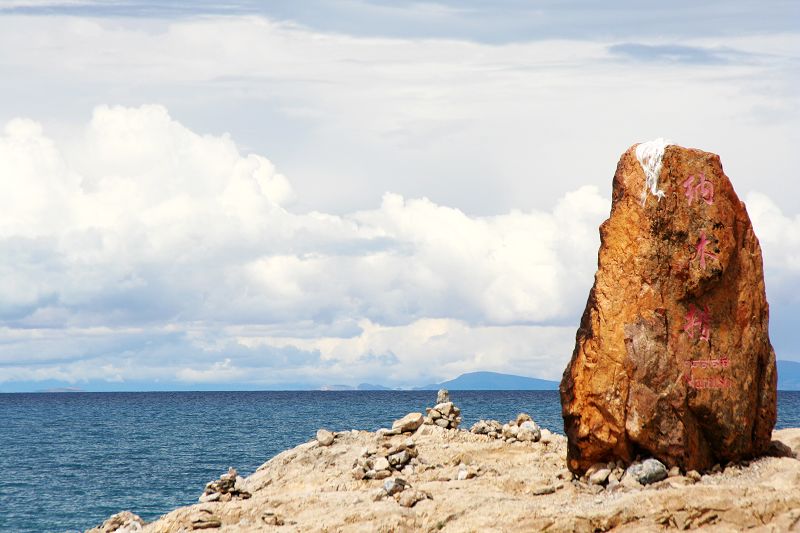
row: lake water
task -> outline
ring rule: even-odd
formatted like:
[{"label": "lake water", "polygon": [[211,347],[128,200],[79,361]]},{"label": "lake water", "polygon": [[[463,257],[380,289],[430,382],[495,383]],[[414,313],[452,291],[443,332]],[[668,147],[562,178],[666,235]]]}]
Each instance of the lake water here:
[{"label": "lake water", "polygon": [[[363,429],[375,430],[412,411],[421,411],[434,403],[436,391],[304,392],[224,392],[0,394],[0,531],[34,532],[83,530],[122,510],[130,510],[149,521],[176,507],[196,502],[205,484],[233,466],[246,476],[275,454],[312,438],[319,426],[335,430]],[[541,426],[563,434],[558,391],[451,391],[451,398],[463,410],[463,425],[468,427],[482,417],[507,421],[519,412],[529,412]],[[778,392],[778,427],[800,427],[800,392]]]}]

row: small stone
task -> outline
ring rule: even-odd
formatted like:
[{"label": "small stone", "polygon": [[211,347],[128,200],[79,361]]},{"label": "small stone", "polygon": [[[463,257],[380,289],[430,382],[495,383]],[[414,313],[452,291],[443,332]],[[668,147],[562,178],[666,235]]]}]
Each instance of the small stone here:
[{"label": "small stone", "polygon": [[642,485],[635,476],[626,471],[621,480],[620,479],[620,484],[624,487],[630,489],[641,489]]},{"label": "small stone", "polygon": [[403,491],[409,485],[403,478],[397,477],[393,477],[395,478],[388,479],[384,482],[383,489],[385,493],[391,496],[395,494]]},{"label": "small stone", "polygon": [[203,503],[219,501],[222,494],[219,492],[213,492],[209,493],[205,493],[201,495],[198,499],[199,503]]},{"label": "small stone", "polygon": [[411,432],[415,431],[423,424],[424,416],[418,412],[413,412],[406,415],[400,419],[393,422],[392,429],[402,433],[403,432]]},{"label": "small stone", "polygon": [[438,403],[440,404],[435,405],[433,409],[441,413],[443,417],[448,417],[453,411],[453,403],[451,402]]},{"label": "small stone", "polygon": [[395,496],[396,500],[401,506],[410,508],[417,504],[420,501],[431,498],[425,491],[414,489],[403,490],[403,491]]},{"label": "small stone", "polygon": [[407,450],[403,450],[399,452],[391,455],[387,457],[389,464],[393,467],[399,469],[410,461],[411,457]]},{"label": "small stone", "polygon": [[611,470],[606,467],[598,469],[589,476],[588,479],[589,483],[593,485],[603,485],[607,480],[611,474]]},{"label": "small stone", "polygon": [[443,418],[439,418],[439,419],[434,420],[434,424],[438,426],[443,428],[447,428],[450,424],[448,420]]},{"label": "small stone", "polygon": [[390,462],[384,457],[377,457],[373,462],[372,468],[377,471],[385,470],[389,470],[390,466]]},{"label": "small stone", "polygon": [[681,475],[680,467],[674,466],[669,470],[668,475],[668,477],[677,477]]},{"label": "small stone", "polygon": [[352,475],[355,480],[363,480],[365,476],[366,472],[362,467],[356,466],[351,471]]},{"label": "small stone", "polygon": [[398,435],[402,432],[400,430],[396,429],[380,428],[382,429],[380,429],[376,431],[376,435],[380,437],[385,437]]},{"label": "small stone", "polygon": [[432,420],[436,420],[442,418],[442,414],[438,411],[436,409],[430,408],[429,407],[428,413],[428,417]]},{"label": "small stone", "polygon": [[437,398],[436,403],[439,404],[443,403],[450,402],[449,391],[446,389],[440,389],[437,394]]},{"label": "small stone", "polygon": [[556,487],[552,485],[548,485],[536,488],[532,490],[531,494],[536,496],[543,495],[551,494],[556,492]]},{"label": "small stone", "polygon": [[316,439],[321,446],[329,446],[333,443],[334,439],[334,434],[326,429],[319,429],[316,434]]},{"label": "small stone", "polygon": [[699,482],[702,478],[701,474],[697,471],[695,470],[691,470],[687,472],[686,477],[694,482]]},{"label": "small stone", "polygon": [[265,525],[278,526],[284,526],[285,522],[282,516],[272,511],[265,511],[261,516],[261,520]]},{"label": "small stone", "polygon": [[392,475],[390,471],[388,470],[377,470],[374,475],[373,478],[377,480],[385,479],[391,476]]},{"label": "small stone", "polygon": [[372,501],[379,501],[385,498],[387,494],[383,487],[375,490],[372,494]]}]

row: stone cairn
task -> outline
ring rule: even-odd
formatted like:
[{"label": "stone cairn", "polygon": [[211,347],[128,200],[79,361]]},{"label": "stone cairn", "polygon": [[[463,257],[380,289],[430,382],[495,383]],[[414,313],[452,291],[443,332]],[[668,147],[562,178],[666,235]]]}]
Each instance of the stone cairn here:
[{"label": "stone cairn", "polygon": [[431,408],[426,408],[427,415],[424,419],[424,424],[435,425],[447,429],[457,429],[462,420],[460,415],[461,411],[450,399],[448,390],[442,389],[438,391],[436,405]]},{"label": "stone cairn", "polygon": [[224,502],[230,501],[233,499],[248,499],[252,496],[245,488],[245,479],[238,475],[237,469],[229,468],[227,473],[221,475],[219,479],[210,482],[206,484],[204,492],[199,498],[200,503],[217,501]]},{"label": "stone cairn", "polygon": [[419,453],[412,438],[406,438],[403,442],[392,444],[388,442],[383,443],[380,450],[368,447],[363,449],[361,454],[355,461],[353,465],[352,474],[356,480],[369,479],[386,479],[397,473],[408,475],[413,474],[420,463],[417,458]]},{"label": "stone cairn", "polygon": [[470,430],[472,434],[479,434],[486,435],[492,438],[504,440],[509,443],[518,442],[539,442],[542,437],[542,430],[532,419],[527,413],[520,413],[515,419],[501,425],[499,421],[495,420],[480,420],[473,425]]}]

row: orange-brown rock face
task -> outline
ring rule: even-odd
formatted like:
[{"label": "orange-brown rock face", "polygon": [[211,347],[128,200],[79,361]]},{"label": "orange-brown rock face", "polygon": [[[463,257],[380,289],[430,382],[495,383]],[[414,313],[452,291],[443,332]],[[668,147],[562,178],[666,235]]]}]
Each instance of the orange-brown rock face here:
[{"label": "orange-brown rock face", "polygon": [[637,454],[650,455],[671,466],[702,470],[714,465],[759,454],[768,447],[776,416],[776,360],[768,336],[768,306],[765,295],[761,250],[743,203],[738,198],[716,154],[670,145],[665,147],[657,183],[646,184],[647,152],[640,149],[639,158],[644,154],[644,168],[637,157],[636,145],[622,155],[614,177],[611,216],[602,224],[598,268],[578,332],[573,356],[563,376],[560,389],[565,429],[569,441],[568,467],[579,474],[595,463],[615,459],[632,460]]}]

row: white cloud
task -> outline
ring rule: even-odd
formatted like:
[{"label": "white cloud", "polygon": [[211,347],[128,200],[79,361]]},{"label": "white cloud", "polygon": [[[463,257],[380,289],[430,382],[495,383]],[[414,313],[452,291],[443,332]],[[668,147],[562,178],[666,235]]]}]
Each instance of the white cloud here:
[{"label": "white cloud", "polygon": [[[799,302],[785,302],[798,282],[798,222],[791,199],[800,194],[792,159],[798,140],[797,34],[692,37],[677,43],[691,57],[725,56],[713,65],[626,60],[610,52],[617,43],[665,51],[676,42],[634,33],[621,41],[555,39],[497,44],[441,39],[395,39],[325,33],[260,17],[98,18],[2,16],[0,24],[0,122],[7,122],[0,142],[0,380],[240,380],[254,384],[389,380],[398,385],[451,376],[470,369],[491,369],[556,377],[571,352],[575,329],[594,273],[599,223],[608,213],[606,194],[618,155],[633,142],[661,136],[719,153],[738,191],[761,190],[747,199],[762,244],[775,323],[794,314]],[[127,105],[97,107],[88,126],[86,114],[100,101]],[[73,4],[27,0],[14,5]]]},{"label": "white cloud", "polygon": [[[97,101],[136,105],[153,101],[165,103],[180,120],[202,131],[231,131],[237,141],[271,157],[292,179],[301,209],[345,213],[372,207],[376,197],[390,190],[409,198],[427,197],[438,204],[456,207],[469,214],[492,214],[516,209],[549,209],[564,192],[591,183],[605,192],[619,153],[635,142],[662,136],[721,154],[739,191],[758,187],[786,210],[800,190],[791,162],[798,140],[797,34],[752,34],[739,37],[718,30],[675,42],[647,35],[649,26],[633,26],[625,40],[554,39],[491,45],[461,40],[363,37],[321,32],[260,17],[198,17],[177,19],[44,17],[0,17],[0,121],[23,112],[59,126],[80,120]],[[624,61],[609,51],[621,43],[726,52],[732,59],[718,64],[696,64]],[[769,150],[756,149],[753,139],[769,146]]]},{"label": "white cloud", "polygon": [[[229,136],[200,136],[169,117],[164,107],[148,105],[137,108],[99,106],[81,135],[62,143],[50,139],[39,124],[22,118],[9,122],[0,141],[0,311],[4,328],[0,340],[0,363],[7,368],[0,380],[43,379],[144,378],[161,372],[177,380],[243,379],[270,383],[294,366],[294,379],[314,379],[321,361],[330,377],[362,357],[364,379],[390,367],[392,382],[410,384],[416,379],[449,377],[459,369],[488,368],[554,374],[568,354],[574,320],[591,281],[598,238],[596,227],[608,211],[608,202],[591,186],[564,195],[552,211],[517,211],[490,217],[473,217],[433,202],[387,193],[379,207],[341,216],[315,212],[300,214],[288,210],[292,187],[265,157],[241,154]],[[568,323],[569,327],[550,327],[548,323]],[[272,368],[266,373],[241,368]]]},{"label": "white cloud", "polygon": [[788,216],[767,196],[761,193],[752,192],[747,195],[746,202],[748,212],[751,218],[762,248],[766,267],[778,276],[785,277],[796,277],[800,272],[800,214]]}]

